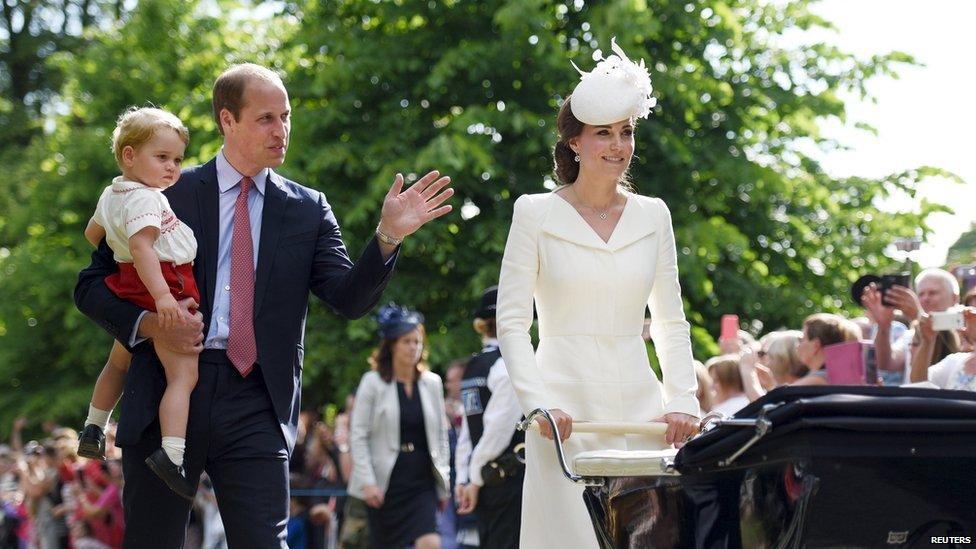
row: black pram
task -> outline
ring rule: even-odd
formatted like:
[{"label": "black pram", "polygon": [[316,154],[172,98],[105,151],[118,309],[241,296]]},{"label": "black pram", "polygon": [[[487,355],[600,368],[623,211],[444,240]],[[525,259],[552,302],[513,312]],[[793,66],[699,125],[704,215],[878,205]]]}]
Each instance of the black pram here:
[{"label": "black pram", "polygon": [[816,547],[966,547],[976,542],[976,393],[916,388],[830,386],[826,387],[786,387],[774,390],[727,420],[716,422],[678,452],[587,452],[574,458],[575,473],[566,469],[572,480],[587,485],[583,496],[602,548],[735,547],[757,548]]}]

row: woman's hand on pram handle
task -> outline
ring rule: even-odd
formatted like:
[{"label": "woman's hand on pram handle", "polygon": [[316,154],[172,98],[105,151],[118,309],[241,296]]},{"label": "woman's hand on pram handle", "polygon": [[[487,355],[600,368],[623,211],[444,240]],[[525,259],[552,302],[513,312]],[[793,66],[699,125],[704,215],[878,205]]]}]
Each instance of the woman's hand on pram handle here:
[{"label": "woman's hand on pram handle", "polygon": [[[560,435],[560,441],[564,441],[568,439],[572,433],[573,420],[571,416],[559,409],[548,410],[556,425]],[[541,435],[547,439],[552,440],[553,436],[552,429],[549,423],[545,418],[540,417],[535,420],[538,423]]]},{"label": "woman's hand on pram handle", "polygon": [[665,439],[668,444],[676,444],[679,448],[699,432],[699,419],[693,415],[677,412],[673,412],[664,415],[662,419],[668,424],[665,434]]}]

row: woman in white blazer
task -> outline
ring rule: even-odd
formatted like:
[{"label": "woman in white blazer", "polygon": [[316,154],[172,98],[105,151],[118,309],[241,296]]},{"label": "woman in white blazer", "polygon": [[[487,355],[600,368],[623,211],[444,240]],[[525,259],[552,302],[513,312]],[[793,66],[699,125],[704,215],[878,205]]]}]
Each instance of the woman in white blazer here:
[{"label": "woman in white blazer", "polygon": [[[625,175],[633,154],[636,117],[646,116],[653,104],[649,77],[642,64],[632,63],[614,42],[614,54],[584,78],[562,106],[557,119],[559,138],[554,151],[557,177],[563,185],[552,193],[521,196],[516,202],[500,275],[496,320],[501,350],[524,414],[541,407],[554,412],[569,462],[577,452],[596,449],[653,449],[685,440],[696,432],[699,409],[689,333],[682,306],[670,213],[663,201],[629,192]],[[597,548],[597,541],[582,499],[582,489],[564,478],[556,459],[548,424],[541,423],[541,433],[526,434],[526,469],[522,513],[521,548]],[[572,418],[587,421],[667,421],[666,442],[644,437],[572,434]],[[664,375],[662,384],[651,370],[642,334],[646,308],[652,316],[651,332]],[[529,331],[533,320],[533,301],[538,315],[539,348],[534,349]]]},{"label": "woman in white blazer", "polygon": [[372,358],[373,370],[365,374],[360,381],[352,414],[350,436],[353,470],[348,489],[349,494],[366,502],[370,544],[374,548],[401,547],[413,544],[420,549],[439,548],[440,540],[436,530],[436,510],[448,498],[449,468],[448,428],[444,405],[443,386],[440,377],[427,370],[425,363],[425,336],[422,314],[392,304],[381,309],[379,317],[381,341]]}]

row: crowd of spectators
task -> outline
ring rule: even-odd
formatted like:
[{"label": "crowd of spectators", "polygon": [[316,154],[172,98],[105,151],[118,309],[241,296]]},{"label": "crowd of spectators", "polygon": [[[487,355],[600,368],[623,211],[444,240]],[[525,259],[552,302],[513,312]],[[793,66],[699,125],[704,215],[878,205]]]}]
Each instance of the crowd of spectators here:
[{"label": "crowd of spectators", "polygon": [[[114,424],[107,429],[106,461],[88,460],[77,456],[77,431],[66,427],[46,426],[46,437],[38,441],[20,442],[26,419],[18,419],[13,427],[10,443],[0,445],[0,549],[112,549],[120,547],[124,528],[121,495],[123,484],[120,452],[114,445]],[[346,488],[352,469],[349,441],[350,419],[355,399],[349,394],[344,408],[328,422],[318,413],[310,410],[302,412],[297,443],[290,464],[291,497],[287,541],[290,549],[333,549],[337,547],[352,549],[368,547],[365,505],[360,501],[347,496]],[[227,547],[216,499],[209,479],[203,474],[190,518],[185,547],[189,549],[223,549]],[[438,516],[438,529],[444,539],[443,547],[477,547],[471,540],[472,518],[457,515],[453,500]],[[460,407],[456,383],[448,383],[445,412],[452,426],[452,441],[456,439],[456,429],[460,423]],[[454,369],[460,374],[464,362],[458,362]],[[458,535],[468,543],[457,544]]]},{"label": "crowd of spectators", "polygon": [[[38,441],[20,442],[26,419],[20,418],[14,424],[9,444],[0,444],[0,549],[112,549],[120,547],[124,528],[121,494],[123,483],[119,450],[114,445],[114,424],[107,429],[106,461],[88,460],[77,456],[77,431],[66,427],[46,426],[46,437]],[[327,424],[316,412],[306,411],[301,414],[299,437],[290,464],[292,494],[288,527],[288,544],[291,549],[331,549],[339,546],[340,527],[348,516],[343,547],[366,547],[366,538],[356,532],[365,528],[365,512],[345,495],[346,482],[352,469],[348,446],[349,418],[354,400],[350,395],[343,411]],[[223,549],[227,547],[216,499],[209,479],[203,474],[190,518],[185,547],[189,549]]]},{"label": "crowd of spectators", "polygon": [[49,424],[43,425],[46,437],[39,441],[22,442],[22,432],[27,423],[26,418],[18,418],[14,423],[9,444],[0,445],[0,549],[29,548],[54,549],[72,547],[76,549],[98,549],[119,547],[124,527],[121,498],[122,475],[118,452],[109,440],[109,453],[113,458],[106,461],[83,460],[76,455],[77,434],[74,430]]},{"label": "crowd of spectators", "polygon": [[[863,350],[864,384],[895,386],[911,385],[947,389],[976,391],[976,288],[971,288],[961,299],[959,282],[953,274],[941,269],[925,269],[916,277],[913,288],[895,285],[883,290],[875,283],[864,287],[859,300],[864,309],[864,316],[851,318],[829,313],[815,313],[806,317],[798,330],[786,329],[769,332],[756,341],[751,334],[740,330],[738,337],[719,340],[720,355],[709,359],[698,369],[699,397],[703,411],[717,411],[729,416],[775,387],[786,385],[831,385],[829,350],[834,346],[858,341]],[[961,326],[936,328],[934,319],[949,314],[961,320]]]}]

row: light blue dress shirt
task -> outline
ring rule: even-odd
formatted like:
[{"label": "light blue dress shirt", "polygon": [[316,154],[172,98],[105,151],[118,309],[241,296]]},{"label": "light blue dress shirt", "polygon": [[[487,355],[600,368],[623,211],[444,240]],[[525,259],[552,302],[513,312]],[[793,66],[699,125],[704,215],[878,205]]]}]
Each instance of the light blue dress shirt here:
[{"label": "light blue dress shirt", "polygon": [[[234,217],[236,202],[240,192],[240,182],[243,177],[227,160],[222,150],[216,157],[216,165],[219,195],[219,228],[214,303],[208,332],[203,347],[210,349],[226,349],[230,323],[230,293],[231,247],[234,228]],[[252,178],[255,187],[248,193],[248,206],[252,239],[254,265],[256,270],[260,239],[265,191],[270,170],[266,168]]]}]

